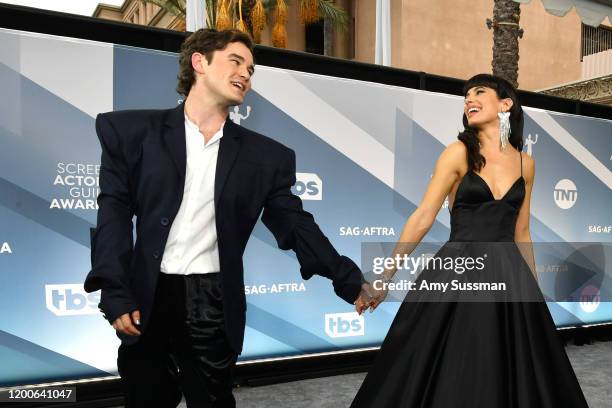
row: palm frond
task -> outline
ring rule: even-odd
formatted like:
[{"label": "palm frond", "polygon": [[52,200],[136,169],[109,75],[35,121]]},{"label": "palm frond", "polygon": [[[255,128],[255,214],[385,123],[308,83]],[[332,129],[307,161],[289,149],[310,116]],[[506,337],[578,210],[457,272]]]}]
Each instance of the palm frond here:
[{"label": "palm frond", "polygon": [[288,12],[287,7],[286,0],[277,0],[275,10],[275,24],[273,28],[272,35],[272,42],[273,46],[280,48],[286,48],[287,44],[287,30],[286,32],[287,16]]},{"label": "palm frond", "polygon": [[267,21],[266,11],[262,0],[255,0],[255,4],[251,10],[250,20],[252,25],[253,37],[256,43],[261,43],[261,33],[263,30]]},{"label": "palm frond", "polygon": [[206,2],[206,15],[207,27],[210,28],[216,28],[216,22],[217,0],[205,0]]},{"label": "palm frond", "polygon": [[230,4],[230,0],[220,0],[218,4],[217,17],[215,26],[218,30],[222,30],[229,29],[233,27],[233,20],[229,10]]},{"label": "palm frond", "polygon": [[243,0],[238,0],[238,18],[236,24],[236,28],[241,31],[245,33],[250,34],[247,26],[243,17],[243,10],[242,8],[243,4]]},{"label": "palm frond", "polygon": [[317,22],[321,18],[320,16],[318,4],[320,0],[299,0],[299,9],[300,21],[304,24],[309,24]]},{"label": "palm frond", "polygon": [[262,0],[263,5],[267,12],[268,12],[274,9],[276,5],[276,0]]},{"label": "palm frond", "polygon": [[149,3],[154,4],[165,10],[169,13],[176,16],[181,18],[185,18],[186,14],[186,4],[185,0],[142,0],[144,4]]},{"label": "palm frond", "polygon": [[328,0],[319,0],[319,12],[321,16],[331,24],[333,28],[339,30],[343,31],[347,31],[349,18],[347,13],[345,10]]}]

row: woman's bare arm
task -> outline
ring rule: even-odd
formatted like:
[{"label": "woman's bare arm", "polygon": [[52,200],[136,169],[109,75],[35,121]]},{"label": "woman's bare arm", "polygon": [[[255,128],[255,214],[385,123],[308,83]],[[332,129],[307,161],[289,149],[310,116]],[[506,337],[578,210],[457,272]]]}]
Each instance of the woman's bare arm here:
[{"label": "woman's bare arm", "polygon": [[520,209],[516,224],[514,239],[522,255],[530,268],[532,273],[537,281],[537,273],[536,269],[531,236],[530,235],[530,206],[532,190],[535,176],[535,163],[533,159],[526,154],[521,153],[523,156],[523,176],[525,180],[525,197]]}]

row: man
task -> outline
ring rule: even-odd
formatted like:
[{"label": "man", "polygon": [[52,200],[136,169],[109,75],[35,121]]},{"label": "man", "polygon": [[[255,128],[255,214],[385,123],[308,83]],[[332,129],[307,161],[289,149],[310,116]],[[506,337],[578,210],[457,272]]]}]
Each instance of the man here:
[{"label": "man", "polygon": [[[189,407],[234,407],[231,372],[243,343],[246,303],[244,292],[242,255],[253,228],[263,209],[262,221],[274,235],[280,248],[294,250],[300,263],[302,276],[308,280],[314,273],[330,278],[337,295],[352,304],[369,289],[357,266],[349,259],[338,254],[290,189],[295,181],[295,156],[293,151],[272,140],[236,125],[228,117],[229,107],[241,104],[250,88],[254,68],[251,38],[238,31],[199,30],[186,39],[181,51],[178,91],[187,97],[182,105],[170,110],[127,111],[100,114],[95,122],[102,149],[97,227],[92,240],[92,269],[85,282],[86,291],[101,290],[100,307],[122,341],[118,356],[118,369],[123,381],[127,407],[175,407],[180,400],[180,386]],[[132,218],[137,217],[137,238],[134,246],[132,239]]]}]

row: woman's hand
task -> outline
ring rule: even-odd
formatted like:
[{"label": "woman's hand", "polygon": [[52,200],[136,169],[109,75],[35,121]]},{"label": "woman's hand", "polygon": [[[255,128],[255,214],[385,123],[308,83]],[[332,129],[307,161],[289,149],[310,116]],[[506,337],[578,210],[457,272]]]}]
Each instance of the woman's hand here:
[{"label": "woman's hand", "polygon": [[373,312],[385,299],[388,293],[388,289],[387,284],[388,282],[383,279],[379,279],[374,281],[372,287],[373,291],[371,294],[371,298],[369,302],[370,311]]},{"label": "woman's hand", "polygon": [[[373,311],[377,308],[379,304],[383,302],[387,295],[388,290],[383,285],[382,281],[374,281],[377,283],[374,285],[368,283],[364,283],[360,294],[356,301],[354,302],[356,311],[360,315],[369,308]],[[379,290],[375,289],[375,286],[379,288]]]}]

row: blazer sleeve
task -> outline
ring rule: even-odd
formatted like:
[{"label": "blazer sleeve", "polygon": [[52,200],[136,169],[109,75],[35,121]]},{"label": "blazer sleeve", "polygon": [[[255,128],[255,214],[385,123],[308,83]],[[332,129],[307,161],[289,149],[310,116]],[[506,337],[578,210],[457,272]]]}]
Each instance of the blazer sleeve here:
[{"label": "blazer sleeve", "polygon": [[332,280],[335,293],[347,302],[352,304],[357,298],[361,289],[361,285],[365,281],[359,268],[350,258],[339,255],[330,242],[315,222],[313,216],[303,209],[301,199],[291,192],[291,188],[295,183],[295,153],[288,149],[288,153],[277,170],[274,185],[265,203],[262,217],[262,221],[275,237],[279,248],[286,250],[290,249],[294,250],[301,267],[300,273],[305,280],[316,274],[326,277]]},{"label": "blazer sleeve", "polygon": [[121,140],[107,115],[101,114],[96,117],[96,130],[102,149],[99,183],[100,191],[98,198],[97,226],[93,235],[91,251],[92,268],[85,281],[84,287],[87,292],[101,290],[100,308],[108,321],[112,323],[120,315],[139,309],[131,293],[128,281],[128,271],[133,253],[133,224],[134,206],[131,198],[128,167],[122,148]]}]

